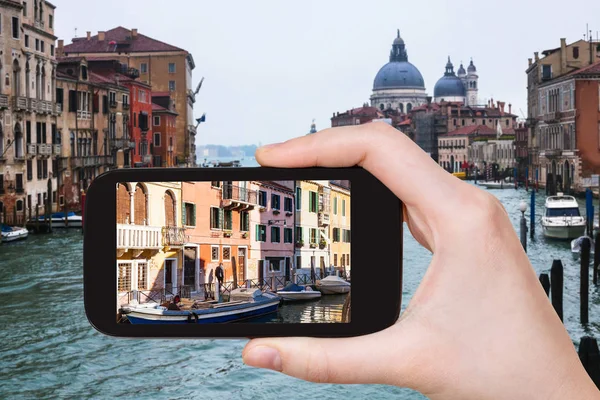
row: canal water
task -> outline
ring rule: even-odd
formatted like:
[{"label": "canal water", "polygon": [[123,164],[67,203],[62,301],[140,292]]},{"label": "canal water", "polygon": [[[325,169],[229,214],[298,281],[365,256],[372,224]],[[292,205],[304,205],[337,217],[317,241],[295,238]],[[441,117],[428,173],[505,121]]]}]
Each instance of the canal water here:
[{"label": "canal water", "polygon": [[[309,397],[325,399],[362,399],[367,398],[388,399],[424,399],[421,395],[412,391],[385,386],[355,385],[351,386],[311,384],[273,372],[244,367],[240,354],[247,340],[163,340],[116,339],[99,334],[89,324],[84,314],[82,284],[82,235],[78,231],[62,232],[58,231],[50,235],[33,235],[26,241],[0,246],[0,321],[1,326],[0,357],[0,399],[56,398],[95,399],[130,398],[135,399],[271,399]],[[543,196],[540,190],[537,203],[536,240],[528,243],[529,256],[537,273],[549,272],[553,259],[562,259],[565,269],[564,310],[565,324],[575,344],[585,333],[600,338],[600,295],[595,287],[590,288],[590,325],[584,329],[579,323],[579,265],[571,254],[569,243],[544,241],[538,221],[543,211]],[[406,229],[405,235],[403,305],[404,309],[418,285],[431,259],[429,252],[419,246]],[[493,193],[503,202],[517,230],[520,216],[518,209],[520,201],[529,199],[529,194],[522,190],[497,190]],[[311,318],[296,314],[298,318]]]}]

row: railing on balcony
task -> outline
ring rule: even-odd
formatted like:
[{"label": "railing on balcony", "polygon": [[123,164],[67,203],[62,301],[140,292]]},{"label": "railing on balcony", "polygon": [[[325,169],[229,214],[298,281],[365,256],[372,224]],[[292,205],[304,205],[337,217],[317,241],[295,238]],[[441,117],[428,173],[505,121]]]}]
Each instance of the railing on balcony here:
[{"label": "railing on balcony", "polygon": [[188,125],[188,129],[189,133],[193,134],[191,135],[196,135],[197,131],[196,127],[193,125]]},{"label": "railing on balcony", "polygon": [[114,160],[113,156],[109,155],[103,155],[101,156],[97,156],[99,165],[103,165],[105,166],[114,164]]},{"label": "railing on balcony", "polygon": [[122,106],[122,108],[128,110],[130,108],[130,104],[128,103],[123,103]]},{"label": "railing on balcony", "polygon": [[320,212],[318,214],[318,222],[319,226],[326,226],[330,224],[330,217],[328,213]]},{"label": "railing on balcony", "polygon": [[36,156],[37,154],[37,148],[36,144],[27,144],[26,147],[27,155],[30,156]]},{"label": "railing on balcony", "polygon": [[548,158],[553,157],[557,157],[562,155],[562,149],[548,149],[544,150],[544,155]]},{"label": "railing on balcony", "polygon": [[221,192],[222,200],[226,201],[227,200],[246,203],[254,205],[258,205],[258,191],[254,190],[229,184],[224,184]]},{"label": "railing on balcony", "polygon": [[167,226],[169,227],[163,227],[162,230],[163,246],[168,247],[182,246],[188,241],[188,237],[185,234],[185,228],[179,227]]},{"label": "railing on balcony", "polygon": [[547,123],[556,121],[560,118],[559,115],[561,113],[556,112],[552,112],[544,115],[543,114],[542,120]]},{"label": "railing on balcony", "polygon": [[53,111],[53,103],[49,101],[42,100],[38,100],[37,107],[37,111],[38,113],[47,114],[51,114]]},{"label": "railing on balcony", "polygon": [[52,154],[52,145],[50,144],[38,144],[38,150],[37,148],[38,154],[38,155],[43,156],[51,156]]},{"label": "railing on balcony", "polygon": [[135,148],[135,142],[130,141],[129,139],[123,138],[113,138],[109,140],[112,148],[118,149]]},{"label": "railing on balcony", "polygon": [[117,224],[117,248],[122,249],[151,249],[160,250],[162,247],[162,227],[135,225]]},{"label": "railing on balcony", "polygon": [[17,96],[13,96],[13,107],[17,110],[26,110],[28,102],[26,97]]},{"label": "railing on balcony", "polygon": [[8,108],[9,106],[9,99],[7,95],[0,95],[0,108]]},{"label": "railing on balcony", "polygon": [[118,104],[116,100],[109,100],[109,107],[114,108],[116,108]]},{"label": "railing on balcony", "polygon": [[77,113],[77,119],[90,119],[90,112],[88,111],[82,110],[78,110]]},{"label": "railing on balcony", "polygon": [[37,112],[38,102],[38,100],[34,98],[27,98],[27,110],[31,112]]},{"label": "railing on balcony", "polygon": [[60,144],[54,144],[53,147],[53,155],[56,156],[60,156],[61,154],[62,149],[62,145]]},{"label": "railing on balcony", "polygon": [[57,114],[61,114],[62,112],[62,104],[58,103],[54,103],[54,113]]}]

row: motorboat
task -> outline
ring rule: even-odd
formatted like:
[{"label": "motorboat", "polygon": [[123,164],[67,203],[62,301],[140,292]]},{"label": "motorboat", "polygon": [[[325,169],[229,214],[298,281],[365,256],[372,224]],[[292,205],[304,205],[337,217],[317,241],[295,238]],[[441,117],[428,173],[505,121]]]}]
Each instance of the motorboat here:
[{"label": "motorboat", "polygon": [[[51,214],[51,222],[53,228],[82,228],[82,217],[77,215],[73,212],[69,212],[66,216],[66,223],[65,220],[65,212],[59,212]],[[45,216],[40,216],[39,219],[40,223],[46,221]]]},{"label": "motorboat", "polygon": [[542,218],[541,223],[544,236],[548,238],[559,239],[571,239],[578,238],[584,235],[586,228],[586,220],[580,213],[579,206],[575,198],[571,196],[566,196],[562,193],[559,193],[555,196],[548,196],[545,202],[545,212]]},{"label": "motorboat", "polygon": [[478,182],[478,185],[482,186],[488,189],[514,189],[515,187],[514,183],[509,180],[500,180],[496,181],[482,181]]},{"label": "motorboat", "polygon": [[319,291],[323,294],[339,294],[348,293],[350,290],[351,284],[339,277],[334,275],[331,275],[316,282],[316,286]]},{"label": "motorboat", "polygon": [[292,283],[286,286],[282,289],[277,291],[277,295],[285,301],[295,301],[312,300],[317,299],[321,297],[321,292],[313,290],[310,286],[302,286]]},{"label": "motorboat", "polygon": [[581,247],[583,240],[587,238],[588,239],[590,240],[590,254],[594,254],[594,243],[593,239],[588,236],[581,236],[571,241],[571,250],[574,255],[576,254],[580,254],[581,252]]},{"label": "motorboat", "polygon": [[176,324],[195,323],[199,324],[235,322],[272,313],[277,311],[281,300],[276,294],[269,292],[263,292],[259,289],[240,288],[232,290],[228,302],[220,303],[216,301],[187,301],[181,300],[177,303],[166,304],[148,303],[140,304],[134,303],[121,307],[121,313],[125,315],[131,324]]},{"label": "motorboat", "polygon": [[1,229],[1,242],[11,242],[26,239],[29,233],[27,229],[22,227],[14,227],[2,224]]}]

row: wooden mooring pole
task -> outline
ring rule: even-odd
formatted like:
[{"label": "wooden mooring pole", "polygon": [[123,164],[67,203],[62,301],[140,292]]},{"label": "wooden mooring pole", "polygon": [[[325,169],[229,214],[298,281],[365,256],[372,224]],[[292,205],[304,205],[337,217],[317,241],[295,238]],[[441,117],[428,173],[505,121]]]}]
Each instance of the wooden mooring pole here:
[{"label": "wooden mooring pole", "polygon": [[35,225],[36,229],[36,233],[39,233],[39,204],[36,204],[36,220]]},{"label": "wooden mooring pole", "polygon": [[580,320],[583,325],[587,325],[589,321],[589,269],[591,245],[590,239],[586,237],[582,241],[581,247],[580,264]]},{"label": "wooden mooring pole", "polygon": [[563,321],[563,284],[564,286],[563,277],[564,269],[561,260],[554,260],[552,265],[551,272],[551,298],[553,306],[557,313],[561,321]]},{"label": "wooden mooring pole", "polygon": [[595,250],[594,254],[593,273],[593,284],[596,285],[598,284],[598,270],[600,263],[600,232],[598,232],[595,237],[594,244]]},{"label": "wooden mooring pole", "polygon": [[539,279],[542,286],[547,296],[549,296],[550,290],[550,279],[548,275],[548,274],[543,273],[545,274],[540,274]]},{"label": "wooden mooring pole", "polygon": [[578,353],[580,359],[585,369],[592,380],[600,390],[600,353],[596,339],[591,337],[581,337]]}]

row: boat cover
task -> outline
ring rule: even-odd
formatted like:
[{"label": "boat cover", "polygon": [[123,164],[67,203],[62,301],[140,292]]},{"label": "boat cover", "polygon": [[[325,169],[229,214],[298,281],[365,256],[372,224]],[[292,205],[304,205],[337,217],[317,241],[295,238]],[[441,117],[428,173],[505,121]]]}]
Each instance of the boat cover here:
[{"label": "boat cover", "polygon": [[293,283],[290,283],[282,289],[279,291],[290,292],[300,292],[304,290],[304,287],[298,285]]}]

